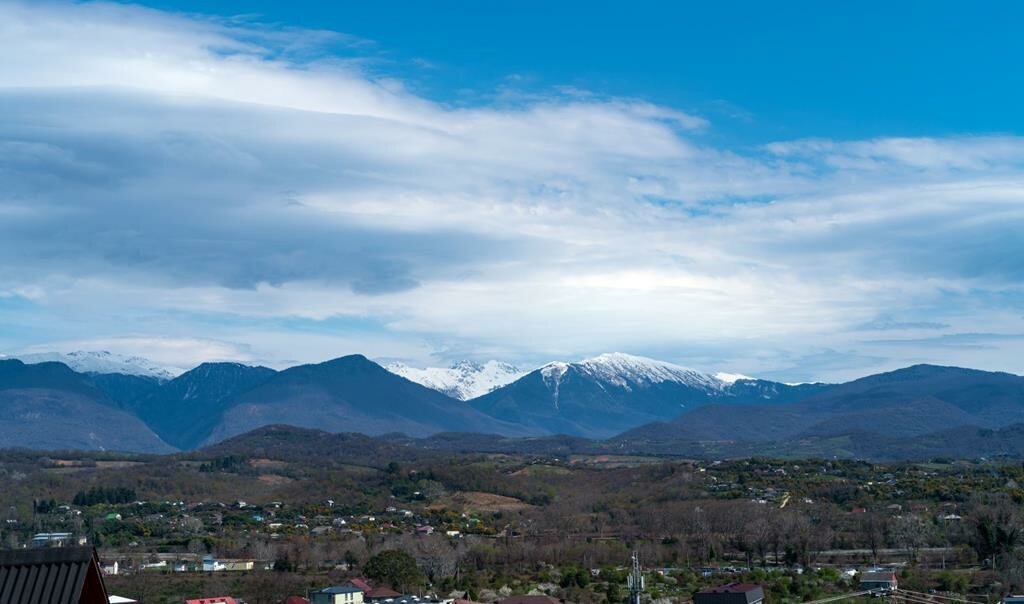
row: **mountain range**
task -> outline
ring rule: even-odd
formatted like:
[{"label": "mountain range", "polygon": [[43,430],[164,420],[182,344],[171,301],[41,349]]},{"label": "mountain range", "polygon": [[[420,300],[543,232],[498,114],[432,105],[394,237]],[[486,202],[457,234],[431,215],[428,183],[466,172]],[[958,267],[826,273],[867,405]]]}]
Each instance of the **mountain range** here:
[{"label": "mountain range", "polygon": [[115,353],[108,351],[74,351],[68,353],[48,352],[19,354],[15,357],[5,357],[0,354],[0,359],[9,358],[16,358],[27,364],[35,364],[45,362],[60,362],[80,373],[109,374],[121,374],[152,378],[163,381],[170,380],[181,371],[163,366],[143,357]]},{"label": "mountain range", "polygon": [[530,428],[534,434],[559,433],[576,436],[604,438],[623,432],[625,428],[677,417],[688,410],[714,403],[730,406],[771,403],[779,404],[798,400],[827,387],[819,383],[795,386],[752,379],[724,379],[661,361],[620,353],[609,353],[575,363],[557,362],[548,364],[505,386],[469,401],[470,405],[491,416]]},{"label": "mountain range", "polygon": [[174,450],[163,441],[137,416],[121,407],[87,375],[75,372],[63,363],[49,362],[26,364],[18,360],[0,360],[0,447],[25,447],[41,449],[76,449],[123,450],[162,453]]},{"label": "mountain range", "polygon": [[[991,454],[1024,452],[1024,402],[1024,376],[923,364],[839,384],[785,384],[730,374],[707,374],[662,361],[613,352],[577,362],[554,362],[525,373],[502,363],[458,363],[444,370],[414,370],[404,365],[386,368],[359,354],[281,370],[231,363],[206,363],[170,379],[155,376],[141,363],[143,375],[77,371],[55,360],[29,364],[16,360],[0,360],[0,445],[44,449],[77,448],[165,452],[206,446],[269,425],[288,425],[331,432],[418,439],[432,448],[469,447],[481,450],[590,450],[722,457],[763,453],[785,455],[801,450],[824,456],[883,457],[954,451],[988,451],[981,443],[1003,443]],[[976,445],[957,448],[947,438],[955,434]]]}]

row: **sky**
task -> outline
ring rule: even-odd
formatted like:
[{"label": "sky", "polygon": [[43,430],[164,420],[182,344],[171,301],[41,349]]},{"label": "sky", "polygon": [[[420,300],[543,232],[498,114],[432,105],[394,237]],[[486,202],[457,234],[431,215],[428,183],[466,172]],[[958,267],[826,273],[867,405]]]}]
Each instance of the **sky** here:
[{"label": "sky", "polygon": [[494,358],[527,367],[621,350],[707,371],[726,371],[786,381],[842,380],[922,362],[1024,373],[1024,38],[1024,4],[865,3],[465,2],[157,1],[141,4],[0,1],[0,230],[0,353],[111,349],[183,369],[205,360],[232,360],[281,367],[354,353],[421,366]]}]

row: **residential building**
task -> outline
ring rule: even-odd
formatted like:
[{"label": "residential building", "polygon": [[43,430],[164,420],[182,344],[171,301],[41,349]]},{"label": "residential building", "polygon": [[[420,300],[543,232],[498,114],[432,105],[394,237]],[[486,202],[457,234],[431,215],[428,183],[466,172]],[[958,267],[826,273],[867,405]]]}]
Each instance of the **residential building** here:
[{"label": "residential building", "polygon": [[224,563],[216,559],[211,556],[205,556],[202,561],[202,572],[208,572],[221,571],[225,569]]},{"label": "residential building", "polygon": [[402,598],[403,594],[386,587],[376,587],[364,593],[364,601],[370,603],[391,602],[398,598]]},{"label": "residential building", "polygon": [[255,561],[253,560],[225,560],[223,563],[225,571],[250,571],[254,569]]},{"label": "residential building", "polygon": [[33,536],[32,541],[32,547],[64,547],[73,543],[72,534],[67,532],[53,532],[51,533],[38,533]]},{"label": "residential building", "polygon": [[755,584],[741,583],[733,583],[725,585],[706,589],[696,593],[693,600],[693,604],[763,604],[765,595],[763,587]]},{"label": "residential building", "polygon": [[899,587],[895,573],[891,571],[869,571],[860,574],[859,579],[859,589],[863,591],[867,590],[894,591]]},{"label": "residential building", "polygon": [[316,591],[310,593],[310,604],[364,604],[363,590],[357,587],[349,585],[335,586],[326,588]]},{"label": "residential building", "polygon": [[0,597],[3,601],[21,604],[109,604],[109,599],[95,550],[90,547],[64,547],[0,551]]},{"label": "residential building", "polygon": [[383,600],[378,600],[383,604],[441,604],[441,601],[430,597],[404,594],[399,594],[398,596]]}]

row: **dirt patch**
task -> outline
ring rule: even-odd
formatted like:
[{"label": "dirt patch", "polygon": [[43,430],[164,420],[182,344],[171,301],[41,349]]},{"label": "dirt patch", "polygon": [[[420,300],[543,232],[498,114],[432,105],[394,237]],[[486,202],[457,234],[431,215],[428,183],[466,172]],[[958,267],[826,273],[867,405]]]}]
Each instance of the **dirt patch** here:
[{"label": "dirt patch", "polygon": [[519,499],[492,493],[470,491],[468,492],[457,492],[429,507],[428,509],[438,509],[451,508],[483,512],[512,511],[533,507]]},{"label": "dirt patch", "polygon": [[131,461],[96,461],[96,467],[101,469],[118,468],[125,468],[143,465],[143,462]]},{"label": "dirt patch", "polygon": [[524,467],[509,474],[511,476],[534,476],[557,475],[566,475],[572,472],[568,469],[563,467],[541,464],[537,464]]},{"label": "dirt patch", "polygon": [[277,474],[261,474],[258,478],[259,481],[269,486],[277,486],[293,482],[293,479]]},{"label": "dirt patch", "polygon": [[250,467],[260,469],[282,469],[288,466],[288,463],[286,462],[264,458],[256,458],[248,460]]}]

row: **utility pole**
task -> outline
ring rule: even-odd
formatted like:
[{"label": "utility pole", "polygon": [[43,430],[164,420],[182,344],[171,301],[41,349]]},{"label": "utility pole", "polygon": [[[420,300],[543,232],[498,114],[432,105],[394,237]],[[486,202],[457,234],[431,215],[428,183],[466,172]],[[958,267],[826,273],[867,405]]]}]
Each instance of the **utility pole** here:
[{"label": "utility pole", "polygon": [[632,570],[628,578],[627,582],[630,592],[629,604],[640,604],[641,599],[641,595],[645,588],[645,580],[641,571],[638,553],[634,551],[631,558],[632,562]]}]

